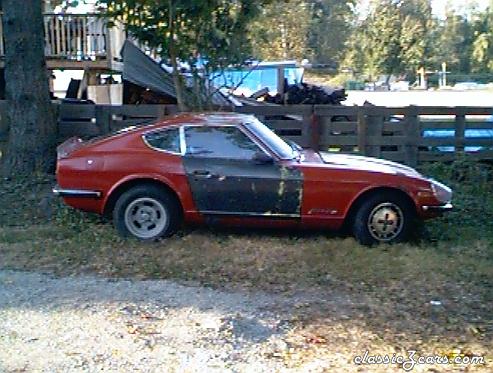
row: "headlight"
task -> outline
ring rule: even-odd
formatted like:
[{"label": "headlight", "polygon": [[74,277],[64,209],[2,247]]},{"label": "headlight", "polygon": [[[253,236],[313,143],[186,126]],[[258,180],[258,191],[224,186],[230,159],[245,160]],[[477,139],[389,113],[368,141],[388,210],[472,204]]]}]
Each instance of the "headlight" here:
[{"label": "headlight", "polygon": [[445,204],[446,203],[450,202],[452,198],[452,194],[453,194],[451,189],[445,185],[439,182],[434,180],[430,180],[431,184],[431,187],[434,195],[440,202]]}]

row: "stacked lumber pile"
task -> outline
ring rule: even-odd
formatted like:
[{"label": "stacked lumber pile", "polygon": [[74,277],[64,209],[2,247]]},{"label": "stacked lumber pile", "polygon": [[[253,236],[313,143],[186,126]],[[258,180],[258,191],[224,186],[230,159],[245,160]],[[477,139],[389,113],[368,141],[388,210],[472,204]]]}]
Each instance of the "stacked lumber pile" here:
[{"label": "stacked lumber pile", "polygon": [[252,98],[260,99],[268,103],[282,105],[295,105],[302,104],[313,105],[317,104],[324,105],[341,105],[341,102],[346,99],[346,94],[344,89],[334,89],[329,87],[325,87],[304,83],[298,83],[300,84],[286,85],[284,94],[276,94],[275,96],[271,96],[265,89],[252,95]]}]

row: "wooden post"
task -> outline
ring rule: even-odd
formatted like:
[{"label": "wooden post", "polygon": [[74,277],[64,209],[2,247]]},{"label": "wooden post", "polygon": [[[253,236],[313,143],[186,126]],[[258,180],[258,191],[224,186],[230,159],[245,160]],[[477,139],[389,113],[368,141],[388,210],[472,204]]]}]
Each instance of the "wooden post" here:
[{"label": "wooden post", "polygon": [[82,47],[82,43],[81,38],[82,40],[81,26],[81,22],[79,17],[75,17],[74,19],[75,29],[75,41],[76,39],[75,47],[75,51],[77,58],[81,58],[81,54],[80,52]]},{"label": "wooden post", "polygon": [[278,94],[283,95],[284,95],[285,89],[284,85],[285,81],[284,71],[284,66],[278,66],[277,69],[277,90]]},{"label": "wooden post", "polygon": [[83,76],[80,83],[77,94],[77,98],[80,99],[82,99],[84,95],[84,92],[87,92],[88,82],[88,71],[90,71],[86,68],[84,71]]},{"label": "wooden post", "polygon": [[65,19],[66,29],[67,37],[66,35],[67,45],[67,56],[72,56],[73,54],[73,37],[72,30],[71,30],[73,22],[72,21],[72,17],[69,16],[69,17]]},{"label": "wooden post", "polygon": [[358,151],[360,155],[366,155],[366,149],[367,127],[367,120],[366,113],[363,108],[358,108],[358,112],[357,116],[358,120],[357,130],[358,138]]},{"label": "wooden post", "polygon": [[456,113],[455,122],[455,155],[456,155],[460,152],[464,152],[465,138],[465,128],[466,124],[465,115],[463,111],[464,110],[457,109]]},{"label": "wooden post", "polygon": [[417,108],[414,106],[410,106],[407,111],[405,118],[405,122],[404,133],[406,138],[404,147],[405,163],[412,167],[416,167],[418,162],[418,144],[420,136],[418,115],[417,114]]},{"label": "wooden post", "polygon": [[[104,44],[106,47],[104,53],[105,51],[105,56],[107,60],[110,67],[111,68],[114,56],[113,55],[113,51],[112,44],[114,41],[112,37],[112,34],[114,27],[110,28],[111,27],[107,27],[106,31],[104,34]],[[98,42],[98,46],[99,50],[97,52],[98,54],[102,52],[103,47],[100,47],[99,43]]]},{"label": "wooden post", "polygon": [[50,20],[50,33],[51,37],[49,45],[49,52],[46,54],[49,56],[53,56],[56,54],[55,51],[55,25],[56,19],[53,17],[51,17]]},{"label": "wooden post", "polygon": [[321,118],[319,116],[312,112],[311,116],[310,117],[310,132],[309,130],[310,136],[309,140],[310,148],[311,148],[315,151],[319,151],[320,149],[320,141],[321,135],[320,131],[321,129],[320,122]]},{"label": "wooden post", "polygon": [[158,109],[157,116],[157,121],[161,121],[162,120],[168,115],[167,112],[167,105],[159,105],[157,109]]},{"label": "wooden post", "polygon": [[61,38],[60,29],[62,25],[62,21],[58,19],[55,19],[54,25],[55,27],[55,33],[56,43],[54,43],[54,46],[56,46],[56,49],[54,53],[57,57],[59,57],[61,53]]},{"label": "wooden post", "polygon": [[107,106],[101,105],[96,105],[95,108],[95,112],[96,126],[98,127],[100,134],[106,134],[112,131],[111,120],[112,122],[111,108]]},{"label": "wooden post", "polygon": [[374,113],[373,115],[369,114],[366,119],[366,134],[365,138],[366,144],[365,155],[373,157],[381,157],[381,148],[383,144],[383,130],[384,118],[383,114],[375,115]]},{"label": "wooden post", "polygon": [[61,51],[59,52],[62,56],[66,56],[67,54],[67,48],[66,31],[68,26],[66,21],[68,20],[64,17],[61,21],[60,19],[61,31],[60,29],[61,35]]},{"label": "wooden post", "polygon": [[83,60],[87,58],[88,54],[88,46],[87,27],[87,17],[83,16],[85,17],[82,17],[82,32],[81,36],[82,46],[82,58]]},{"label": "wooden post", "polygon": [[98,71],[88,69],[86,70],[87,74],[87,82],[88,86],[94,86],[99,84],[98,73],[100,72]]}]

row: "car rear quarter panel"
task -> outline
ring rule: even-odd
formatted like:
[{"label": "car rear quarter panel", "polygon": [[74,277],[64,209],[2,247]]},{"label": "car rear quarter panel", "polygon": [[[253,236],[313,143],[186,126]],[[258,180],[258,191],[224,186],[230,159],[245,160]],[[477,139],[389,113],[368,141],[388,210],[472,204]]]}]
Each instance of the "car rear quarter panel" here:
[{"label": "car rear quarter panel", "polygon": [[164,183],[176,192],[184,209],[185,213],[189,212],[193,214],[195,210],[189,187],[180,156],[170,153],[153,150],[145,145],[139,134],[128,138],[122,138],[93,147],[84,148],[72,157],[60,161],[57,176],[59,185],[63,188],[97,190],[103,193],[102,197],[98,199],[66,198],[66,203],[76,208],[102,214],[109,197],[117,188],[125,183],[135,180],[151,179]]}]

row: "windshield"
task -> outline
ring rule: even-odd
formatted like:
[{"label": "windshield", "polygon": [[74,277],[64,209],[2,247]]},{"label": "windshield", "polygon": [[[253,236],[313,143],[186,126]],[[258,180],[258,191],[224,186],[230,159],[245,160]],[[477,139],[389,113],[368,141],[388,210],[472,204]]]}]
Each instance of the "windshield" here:
[{"label": "windshield", "polygon": [[257,119],[252,118],[247,124],[248,129],[252,132],[260,139],[282,159],[292,159],[296,156],[295,152],[292,147],[277,135],[268,127]]}]

